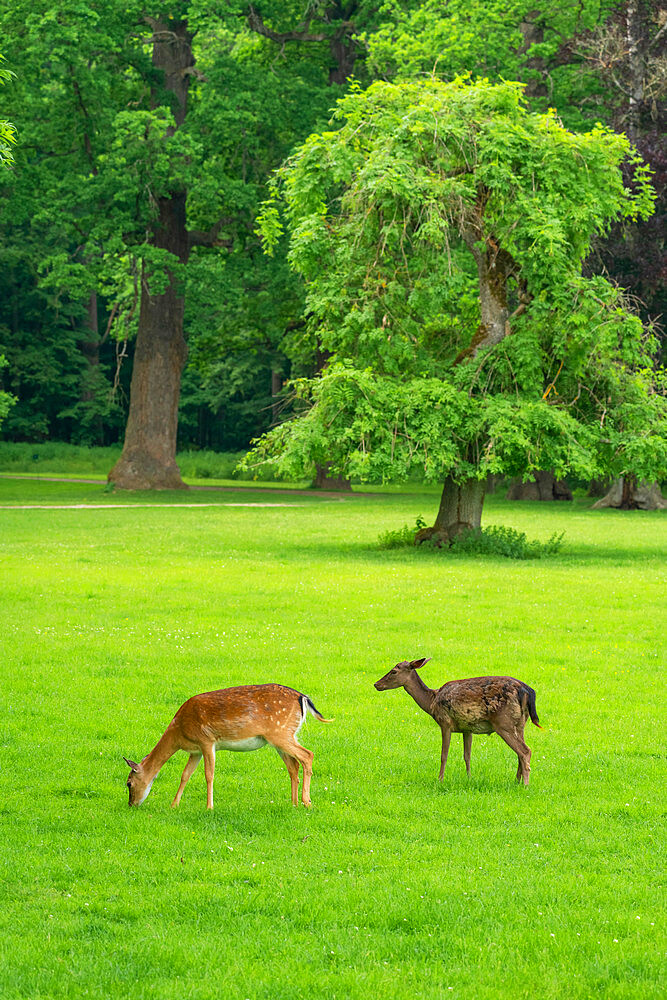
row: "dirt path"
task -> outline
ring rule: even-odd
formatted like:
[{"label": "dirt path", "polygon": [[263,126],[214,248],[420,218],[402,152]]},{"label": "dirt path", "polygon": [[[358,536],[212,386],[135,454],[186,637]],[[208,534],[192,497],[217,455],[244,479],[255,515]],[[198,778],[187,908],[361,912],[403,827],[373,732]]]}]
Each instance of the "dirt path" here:
[{"label": "dirt path", "polygon": [[303,503],[273,503],[255,502],[241,503],[231,502],[205,503],[166,503],[162,504],[154,503],[116,504],[111,503],[105,504],[0,504],[0,510],[16,510],[93,509],[97,510],[116,509],[143,509],[148,507],[169,509],[174,508],[187,508],[198,509],[202,508],[235,507],[288,508],[309,506]]},{"label": "dirt path", "polygon": [[[326,491],[307,489],[294,489],[275,487],[260,487],[244,484],[239,486],[193,485],[189,486],[187,491],[201,491],[226,493],[231,492],[265,492],[269,495],[307,496],[314,499],[336,500],[341,502],[366,496],[373,495],[368,493],[355,493],[351,491]],[[71,483],[97,485],[103,488],[106,484],[105,480],[85,478],[63,478],[55,476],[39,476],[5,473],[0,472],[0,479],[8,479],[25,481]],[[170,506],[203,506],[203,504],[172,504]],[[126,491],[116,491],[121,494]],[[99,506],[113,506],[109,504]],[[140,491],[146,493],[152,491]],[[141,506],[149,506],[147,503]]]}]

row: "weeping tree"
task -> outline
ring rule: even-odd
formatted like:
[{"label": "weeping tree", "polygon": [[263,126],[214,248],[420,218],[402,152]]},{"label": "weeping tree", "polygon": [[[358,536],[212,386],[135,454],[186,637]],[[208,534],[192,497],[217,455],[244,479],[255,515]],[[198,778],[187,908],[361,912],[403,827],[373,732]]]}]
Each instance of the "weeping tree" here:
[{"label": "weeping tree", "polygon": [[[415,475],[444,484],[436,522],[421,537],[448,540],[461,530],[480,527],[487,473],[528,477],[544,467],[588,478],[633,473],[645,479],[665,469],[665,408],[653,363],[654,341],[624,304],[621,292],[602,277],[583,278],[581,269],[592,239],[617,218],[645,217],[652,211],[652,191],[646,169],[625,137],[600,126],[582,135],[565,130],[554,112],[544,115],[526,112],[520,83],[377,83],[341,98],[330,131],[312,135],[278,172],[258,224],[269,253],[286,227],[290,238],[289,262],[305,279],[309,329],[331,356],[320,377],[295,383],[298,415],[257,441],[251,461],[276,460],[283,471],[304,475],[326,458],[338,473],[376,482]],[[621,165],[630,166],[631,185],[624,184]]]}]

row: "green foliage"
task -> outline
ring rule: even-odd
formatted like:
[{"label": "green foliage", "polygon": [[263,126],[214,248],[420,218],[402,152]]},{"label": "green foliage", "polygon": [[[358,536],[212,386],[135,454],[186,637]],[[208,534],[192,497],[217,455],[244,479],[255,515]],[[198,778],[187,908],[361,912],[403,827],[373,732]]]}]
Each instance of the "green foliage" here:
[{"label": "green foliage", "polygon": [[[326,456],[339,472],[373,481],[409,478],[419,465],[427,483],[450,475],[460,480],[492,472],[519,475],[543,468],[589,476],[635,470],[642,477],[665,474],[665,400],[652,364],[655,345],[614,287],[601,278],[584,279],[580,271],[592,240],[616,217],[646,217],[653,205],[646,167],[639,163],[626,138],[599,126],[584,135],[567,131],[554,114],[529,114],[523,106],[520,84],[456,81],[355,86],[338,104],[335,129],[311,136],[279,171],[263,224],[268,248],[277,237],[275,207],[282,206],[289,235],[291,265],[305,278],[310,330],[333,356],[319,379],[296,383],[296,397],[306,405],[298,418],[271,431],[255,448],[258,459],[272,459],[302,475]],[[489,348],[474,350],[480,332],[481,260],[494,261],[501,255],[510,262],[508,283],[494,294],[508,302],[504,336]],[[625,186],[620,166],[626,160],[634,170],[634,187]]]},{"label": "green foliage", "polygon": [[394,1],[383,5],[384,23],[364,35],[370,67],[381,77],[402,80],[433,74],[445,80],[467,73],[495,80],[520,80],[527,85],[532,107],[544,111],[554,106],[570,127],[581,128],[591,118],[603,116],[613,99],[594,74],[584,55],[571,40],[602,25],[617,5],[613,0],[572,0],[556,5],[540,0],[429,0],[421,3],[401,3]]}]

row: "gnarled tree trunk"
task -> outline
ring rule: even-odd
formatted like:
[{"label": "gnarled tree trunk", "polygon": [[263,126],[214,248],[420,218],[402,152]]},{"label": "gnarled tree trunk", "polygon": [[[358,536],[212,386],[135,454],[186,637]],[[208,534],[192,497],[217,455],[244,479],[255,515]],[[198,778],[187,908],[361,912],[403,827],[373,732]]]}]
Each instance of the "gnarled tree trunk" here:
[{"label": "gnarled tree trunk", "polygon": [[433,526],[419,530],[414,538],[416,546],[427,541],[439,546],[450,544],[456,536],[465,531],[480,529],[485,491],[485,481],[476,479],[470,479],[458,484],[449,476],[444,483],[440,506]]},{"label": "gnarled tree trunk", "polygon": [[[187,355],[187,347],[183,333],[184,299],[182,277],[167,270],[168,286],[163,293],[151,294],[146,276],[142,273],[140,315],[130,392],[130,407],[122,455],[109,474],[109,481],[119,487],[129,489],[163,489],[186,488],[175,460],[177,437],[177,424],[181,377]],[[182,124],[186,116],[188,87],[194,60],[191,49],[192,38],[185,21],[148,19],[153,31],[153,66],[163,73],[164,88],[173,95],[172,108],[177,126]],[[152,228],[151,243],[157,248],[169,250],[183,266],[188,262],[189,238],[186,226],[186,191],[176,190],[158,200],[158,214]]]},{"label": "gnarled tree trunk", "polygon": [[605,508],[609,507],[626,510],[654,510],[667,508],[667,500],[662,495],[660,487],[657,483],[638,482],[634,476],[628,476],[617,479],[607,494],[593,505],[593,509]]}]

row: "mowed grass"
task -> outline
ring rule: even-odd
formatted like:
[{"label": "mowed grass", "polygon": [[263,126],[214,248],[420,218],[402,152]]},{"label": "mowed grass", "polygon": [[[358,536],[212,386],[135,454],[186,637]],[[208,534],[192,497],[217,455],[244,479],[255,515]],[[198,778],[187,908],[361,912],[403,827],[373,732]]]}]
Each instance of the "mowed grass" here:
[{"label": "mowed grass", "polygon": [[[209,1000],[292,1000],[296,998],[644,998],[664,996],[664,754],[665,514],[590,511],[587,504],[535,504],[488,499],[484,522],[510,525],[542,540],[563,529],[566,543],[557,557],[525,562],[376,548],[377,533],[435,515],[435,495],[354,496],[339,500],[273,493],[107,494],[94,485],[0,481],[0,504],[128,503],[123,509],[0,509],[3,656],[0,722],[0,996],[5,1000],[83,997]],[[278,681],[307,692],[332,725],[308,721],[300,740],[315,752],[312,810],[291,807],[288,774],[276,753],[218,754],[214,813],[206,812],[203,766],[196,770],[178,810],[169,809],[186,757],[180,753],[164,767],[143,807],[128,810],[123,754],[137,760],[151,749],[182,702],[193,693],[241,683]],[[525,729],[533,754],[530,788],[515,785],[516,758],[498,737],[474,737],[471,780],[466,778],[460,736],[453,737],[444,783],[438,783],[440,730],[402,690],[377,693],[372,684],[399,659],[432,656],[421,675],[433,687],[455,677],[510,673],[535,687],[542,729]],[[219,506],[175,507],[174,503],[201,501]]]}]

